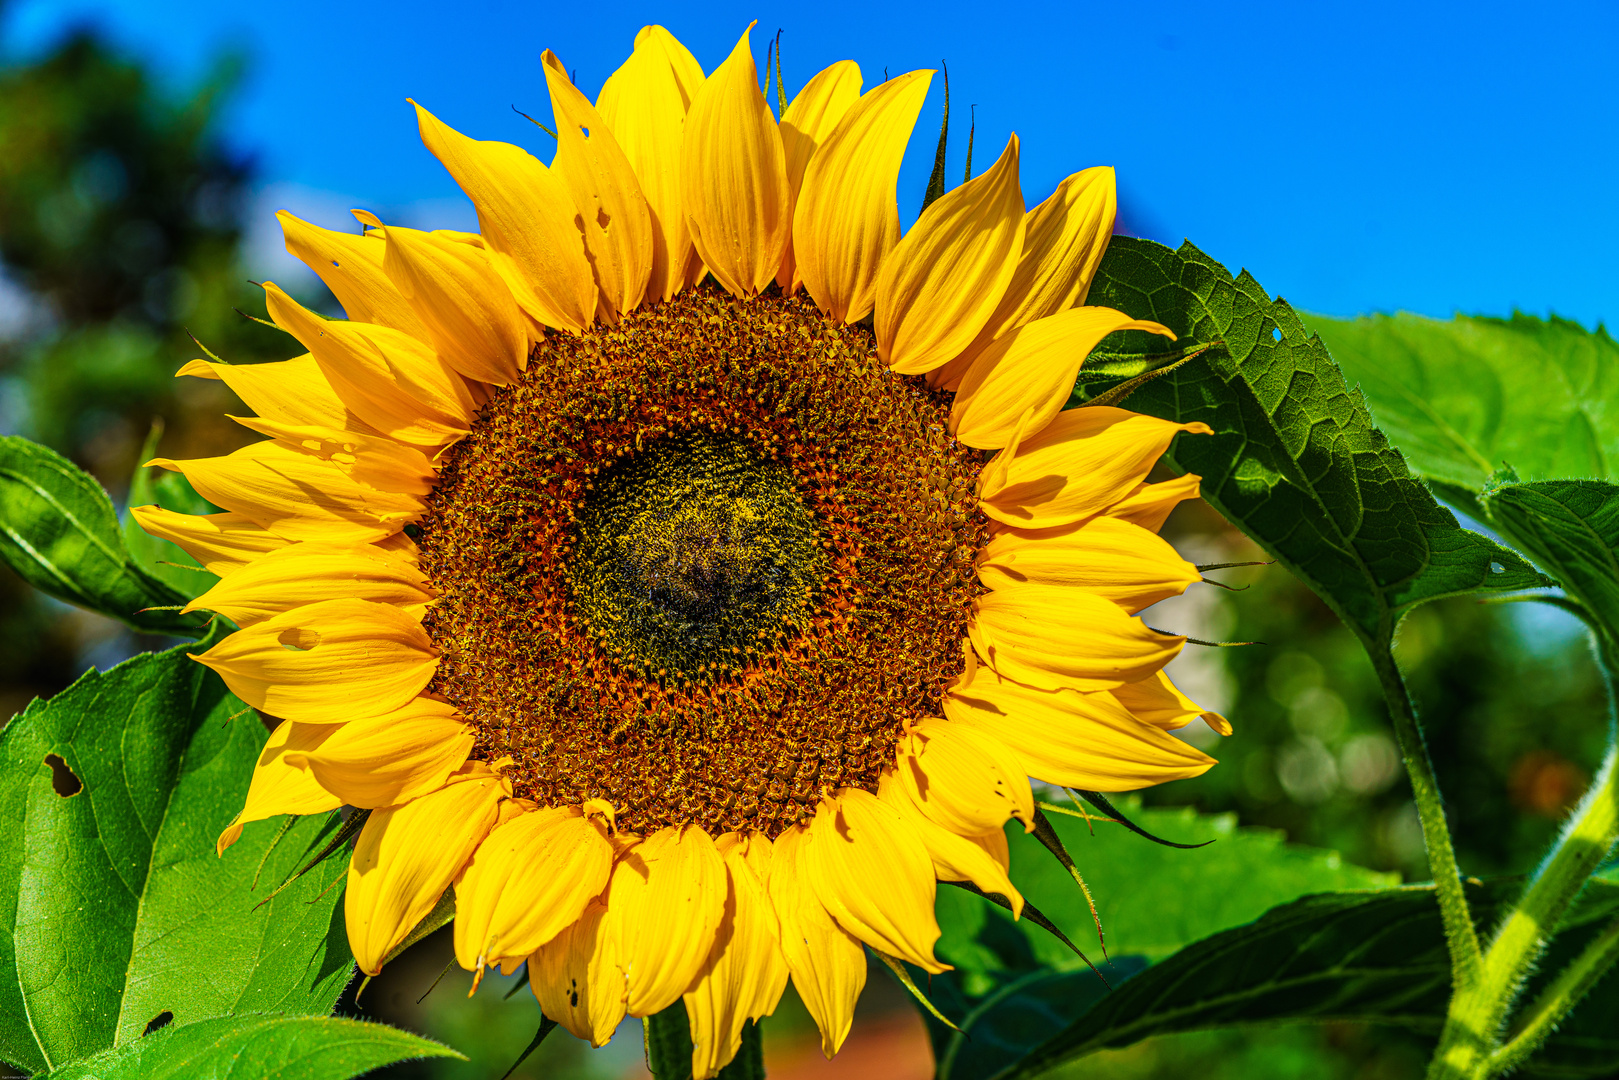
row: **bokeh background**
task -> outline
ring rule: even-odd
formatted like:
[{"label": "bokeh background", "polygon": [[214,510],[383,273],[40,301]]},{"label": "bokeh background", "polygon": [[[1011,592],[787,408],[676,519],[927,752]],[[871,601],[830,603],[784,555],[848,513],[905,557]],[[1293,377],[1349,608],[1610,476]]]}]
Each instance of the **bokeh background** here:
[{"label": "bokeh background", "polygon": [[[312,305],[336,310],[315,277],[283,252],[272,214],[283,207],[326,227],[351,228],[350,206],[419,228],[476,228],[471,208],[416,138],[407,95],[473,136],[517,142],[548,158],[545,136],[516,110],[549,121],[539,51],[553,48],[592,96],[648,21],[667,24],[711,71],[753,18],[758,59],[778,28],[789,93],[832,59],[856,58],[870,86],[888,74],[948,63],[952,105],[949,170],[963,174],[970,121],[979,171],[1016,131],[1022,139],[1024,196],[1032,206],[1071,170],[1106,163],[1119,169],[1122,231],[1176,245],[1184,237],[1308,311],[1344,316],[1380,311],[1561,314],[1592,328],[1619,318],[1619,95],[1611,68],[1619,49],[1619,9],[1612,4],[951,4],[677,5],[329,0],[234,6],[199,0],[0,0],[0,433],[34,437],[83,464],[121,502],[145,444],[177,457],[227,452],[248,438],[220,415],[239,406],[220,383],[171,377],[203,345],[234,363],[284,359],[302,350],[266,325],[257,281],[275,279]],[[1241,592],[1202,587],[1150,613],[1155,625],[1207,639],[1261,644],[1189,650],[1172,670],[1189,692],[1233,719],[1236,735],[1189,730],[1222,761],[1204,777],[1145,792],[1146,802],[1230,813],[1366,865],[1424,878],[1420,833],[1372,675],[1357,645],[1324,606],[1280,568],[1252,567],[1218,575]],[[1425,606],[1406,622],[1398,649],[1425,717],[1467,871],[1482,875],[1525,871],[1587,782],[1603,742],[1602,695],[1580,630],[1552,608],[1455,601]],[[1401,1033],[1339,1025],[1175,1036],[1085,1060],[1072,1074],[1099,1077],[1420,1077],[1423,1046]],[[424,1032],[468,1052],[471,1062],[395,1068],[396,1077],[498,1078],[526,1045],[538,1020],[531,996],[496,978],[469,1000],[465,972],[441,973],[450,950],[440,935],[414,948],[346,1008]],[[0,718],[140,649],[163,645],[33,592],[0,567]],[[772,1077],[925,1078],[931,1067],[922,1027],[891,978],[874,971],[850,1045],[833,1068],[818,1058],[807,1016],[791,996],[766,1026]],[[599,1052],[558,1033],[514,1076],[618,1078],[644,1075],[638,1030],[631,1024]],[[1195,562],[1253,560],[1258,551],[1205,506],[1177,510],[1165,532]],[[903,219],[915,218],[931,160],[943,89],[937,78],[898,188]]]}]

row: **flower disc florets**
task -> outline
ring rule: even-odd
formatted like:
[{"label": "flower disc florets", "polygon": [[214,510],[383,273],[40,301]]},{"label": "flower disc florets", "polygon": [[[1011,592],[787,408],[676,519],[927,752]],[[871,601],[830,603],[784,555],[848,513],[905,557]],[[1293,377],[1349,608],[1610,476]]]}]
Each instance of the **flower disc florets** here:
[{"label": "flower disc florets", "polygon": [[495,391],[468,437],[443,456],[439,486],[420,525],[421,565],[441,596],[424,623],[443,657],[433,687],[478,728],[479,757],[511,756],[515,791],[545,806],[607,798],[633,832],[693,821],[714,833],[751,826],[772,835],[812,816],[824,790],[875,786],[908,722],[940,713],[939,699],[961,668],[961,646],[978,586],[972,564],[988,533],[973,492],[981,456],[946,434],[946,398],[884,369],[863,326],[834,326],[806,300],[768,295],[746,300],[704,289],[577,336],[555,335],[541,345],[520,382]]}]

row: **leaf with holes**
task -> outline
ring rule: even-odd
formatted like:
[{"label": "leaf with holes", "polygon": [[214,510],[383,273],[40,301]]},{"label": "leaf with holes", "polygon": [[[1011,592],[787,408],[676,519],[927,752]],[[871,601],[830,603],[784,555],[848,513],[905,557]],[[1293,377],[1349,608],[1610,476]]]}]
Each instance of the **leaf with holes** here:
[{"label": "leaf with holes", "polygon": [[241,805],[254,763],[268,736],[256,715],[227,691],[217,676],[188,657],[209,641],[131,660],[102,674],[92,670],[50,701],[36,701],[0,731],[0,1061],[41,1072],[133,1040],[168,1015],[177,1026],[232,1013],[269,1010],[315,1015],[329,1012],[353,971],[340,909],[344,860],[326,861],[261,908],[255,905],[337,826],[335,820],[299,819],[277,842],[278,822],[253,822],[221,859],[214,842]]},{"label": "leaf with holes", "polygon": [[[1409,472],[1400,454],[1374,425],[1361,393],[1351,389],[1318,337],[1310,335],[1286,302],[1271,299],[1246,271],[1237,278],[1188,242],[1176,252],[1157,243],[1121,237],[1111,242],[1087,301],[1160,322],[1178,334],[1178,346],[1215,345],[1171,372],[1136,389],[1122,404],[1133,410],[1178,421],[1203,421],[1214,434],[1179,437],[1165,457],[1175,468],[1203,476],[1202,494],[1220,512],[1308,584],[1365,640],[1387,644],[1402,612],[1424,601],[1483,590],[1512,590],[1538,587],[1546,582],[1519,555],[1460,525]],[[1112,352],[1154,353],[1139,331],[1130,331]]]},{"label": "leaf with holes", "polygon": [[[1436,1034],[1446,1014],[1451,972],[1440,917],[1431,886],[1366,893],[1338,893],[1307,897],[1273,910],[1251,924],[1227,930],[1192,945],[1125,983],[1016,1063],[992,1071],[952,1074],[949,1080],[1026,1080],[1065,1062],[1100,1049],[1126,1046],[1151,1036],[1249,1023],[1345,1020],[1386,1022]],[[1619,1064],[1619,1033],[1596,1034],[1587,1018],[1611,1018],[1619,982],[1610,978],[1577,1011],[1568,1036],[1560,1032],[1525,1070],[1531,1075],[1596,1076]],[[1619,887],[1603,882],[1590,887],[1556,939],[1548,970],[1598,932],[1619,904]],[[1471,886],[1472,909],[1480,931],[1487,930],[1521,893],[1521,879]]]},{"label": "leaf with holes", "polygon": [[1520,314],[1508,319],[1462,316],[1446,321],[1404,314],[1345,320],[1306,315],[1305,320],[1323,339],[1351,382],[1358,383],[1380,425],[1401,449],[1410,467],[1454,506],[1477,515],[1476,496],[1497,469],[1508,464],[1525,480],[1577,477],[1619,480],[1619,345],[1602,328],[1593,333],[1563,318],[1544,320]]},{"label": "leaf with holes", "polygon": [[1604,481],[1584,480],[1554,480],[1523,483],[1509,483],[1486,489],[1481,498],[1484,511],[1501,532],[1545,570],[1555,576],[1568,594],[1584,604],[1603,625],[1613,645],[1619,646],[1619,486]]},{"label": "leaf with holes", "polygon": [[[1394,887],[1399,877],[1347,864],[1334,852],[1286,844],[1280,831],[1238,827],[1234,814],[1200,815],[1189,809],[1144,809],[1136,799],[1119,799],[1117,808],[1149,833],[1180,843],[1215,842],[1191,851],[1160,846],[1104,819],[1091,824],[1048,807],[1046,812],[1093,893],[1113,963],[1101,969],[1112,984],[1198,940],[1260,917],[1267,909],[1313,892]],[[933,1003],[969,1032],[966,1037],[928,1019],[942,1078],[987,1075],[1033,1047],[1079,1015],[1105,992],[1104,983],[1055,937],[1025,919],[1016,923],[1001,909],[966,891],[941,887],[935,909],[943,932],[935,952],[956,970],[927,980]],[[1089,908],[1075,881],[1038,841],[1015,824],[1007,829],[1014,882],[1023,894],[1099,965],[1104,961]]]},{"label": "leaf with holes", "polygon": [[181,1026],[172,1025],[151,1035],[51,1072],[44,1080],[190,1080],[201,1077],[228,1077],[232,1080],[267,1080],[291,1076],[303,1080],[346,1080],[399,1061],[428,1058],[466,1058],[446,1046],[384,1025],[341,1018],[258,1014],[204,1020]]},{"label": "leaf with holes", "polygon": [[110,498],[95,480],[54,451],[18,436],[0,436],[0,556],[26,581],[45,592],[118,619],[140,631],[196,637],[204,632],[205,617],[145,609],[183,605],[190,598],[140,567],[127,550]]}]

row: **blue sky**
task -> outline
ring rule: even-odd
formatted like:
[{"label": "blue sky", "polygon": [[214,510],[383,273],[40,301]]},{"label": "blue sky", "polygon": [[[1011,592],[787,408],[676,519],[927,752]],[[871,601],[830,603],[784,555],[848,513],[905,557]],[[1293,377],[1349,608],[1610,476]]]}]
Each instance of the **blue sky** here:
[{"label": "blue sky", "polygon": [[[870,87],[889,74],[949,62],[953,106],[951,180],[961,177],[968,105],[977,103],[976,169],[984,168],[1014,130],[1022,137],[1024,198],[1033,206],[1066,173],[1094,164],[1115,165],[1130,231],[1174,244],[1184,237],[1303,308],[1337,315],[1404,309],[1431,315],[1549,311],[1619,329],[1619,84],[1612,75],[1619,50],[1619,6],[1610,2],[1517,4],[1012,3],[962,4],[800,3],[773,9],[730,3],[697,5],[309,0],[227,5],[214,0],[14,0],[0,15],[5,50],[14,57],[43,48],[73,22],[94,21],[182,86],[223,46],[247,51],[252,71],[228,119],[231,139],[258,152],[265,188],[258,217],[282,205],[336,227],[343,207],[361,204],[414,224],[465,227],[472,216],[439,166],[417,143],[407,95],[471,135],[519,142],[548,159],[547,138],[511,109],[548,115],[539,52],[552,47],[592,96],[648,21],[667,24],[711,71],[752,18],[761,63],[767,35],[781,28],[789,92],[833,59],[857,59]],[[915,216],[939,123],[940,81],[936,79],[899,185],[902,216]]]}]

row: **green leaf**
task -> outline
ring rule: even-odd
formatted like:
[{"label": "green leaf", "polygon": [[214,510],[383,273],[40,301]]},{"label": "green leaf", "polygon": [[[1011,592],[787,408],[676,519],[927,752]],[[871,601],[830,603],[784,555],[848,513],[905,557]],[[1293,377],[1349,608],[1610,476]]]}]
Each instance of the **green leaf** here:
[{"label": "green leaf", "polygon": [[[1398,452],[1375,426],[1360,393],[1350,389],[1318,337],[1310,335],[1285,301],[1271,299],[1246,271],[1238,279],[1188,242],[1178,252],[1152,242],[1120,237],[1111,242],[1087,301],[1162,323],[1178,334],[1178,346],[1215,345],[1162,378],[1148,382],[1122,402],[1129,409],[1179,421],[1203,421],[1215,434],[1180,436],[1165,457],[1175,468],[1203,476],[1203,495],[1213,506],[1308,584],[1365,640],[1387,643],[1402,612],[1424,601],[1482,590],[1517,590],[1546,584],[1519,555],[1461,526],[1410,473]],[[1141,331],[1131,331],[1106,352],[1153,354]]]},{"label": "green leaf", "polygon": [[[1179,843],[1216,842],[1193,851],[1162,847],[1103,819],[1093,825],[1047,808],[1046,813],[1091,888],[1114,962],[1101,970],[1112,985],[1193,942],[1260,917],[1266,910],[1311,892],[1393,887],[1399,877],[1346,864],[1335,852],[1286,844],[1280,831],[1237,827],[1235,815],[1199,815],[1189,809],[1143,809],[1137,800],[1119,800],[1119,810],[1148,831]],[[1025,920],[1015,923],[999,908],[962,889],[940,889],[936,909],[943,934],[935,951],[957,970],[928,980],[932,1002],[965,1029],[965,1036],[929,1020],[941,1077],[986,1077],[1074,1019],[1106,993],[1106,985],[1058,940]],[[1036,838],[1015,825],[1008,829],[1014,884],[1098,963],[1102,956],[1088,905],[1070,875]]]},{"label": "green leaf", "polygon": [[207,622],[204,616],[142,609],[183,605],[190,598],[138,566],[125,546],[114,509],[106,493],[94,479],[50,449],[18,436],[0,436],[0,556],[25,580],[46,593],[119,619],[139,631],[197,637]]},{"label": "green leaf", "polygon": [[1619,646],[1619,486],[1600,480],[1551,480],[1506,484],[1485,490],[1480,501],[1491,523],[1546,571],[1555,576],[1566,592],[1583,604],[1605,627],[1611,643]]},{"label": "green leaf", "polygon": [[1543,320],[1520,314],[1507,319],[1460,316],[1447,322],[1405,314],[1345,320],[1306,315],[1307,323],[1322,336],[1351,382],[1358,382],[1380,424],[1405,455],[1412,470],[1430,481],[1446,499],[1473,513],[1472,499],[1498,467],[1508,463],[1526,480],[1578,477],[1619,479],[1619,345],[1602,328],[1593,333],[1566,319]]},{"label": "green leaf", "polygon": [[[176,544],[146,532],[132,514],[126,514],[121,529],[124,544],[138,566],[190,599],[208,590],[219,580]],[[180,513],[199,515],[217,513],[219,509],[195,491],[182,474],[138,464],[132,475],[128,501],[130,507],[154,505]],[[161,421],[155,421],[141,452],[138,461],[142,464],[154,457],[163,428]]]},{"label": "green leaf", "polygon": [[[1149,1036],[1251,1023],[1339,1020],[1378,1021],[1436,1033],[1445,1017],[1450,987],[1450,968],[1437,903],[1431,885],[1370,893],[1341,893],[1306,897],[1269,912],[1252,924],[1228,930],[1195,944],[1132,979],[1014,1065],[981,1076],[1021,1080],[1094,1050],[1129,1045]],[[1606,1035],[1582,1028],[1575,1047],[1560,1032],[1527,1071],[1532,1075],[1590,1076],[1611,1070],[1619,1057],[1619,1036],[1610,1025],[1616,987],[1601,987],[1580,1011],[1608,1020]],[[1566,924],[1554,952],[1571,951],[1597,932],[1619,902],[1619,888],[1602,882],[1591,889]],[[1479,929],[1488,929],[1522,891],[1521,879],[1470,886],[1470,899]],[[1588,1064],[1603,1063],[1597,1071],[1580,1071],[1576,1053]]]},{"label": "green leaf", "polygon": [[[1119,809],[1149,832],[1181,843],[1216,842],[1192,851],[1158,846],[1112,822],[1097,820],[1094,835],[1083,819],[1046,811],[1092,891],[1110,955],[1160,959],[1214,932],[1253,920],[1270,908],[1308,893],[1393,887],[1399,875],[1372,871],[1344,862],[1336,852],[1286,844],[1281,831],[1237,827],[1235,814],[1199,815],[1190,808],[1145,809],[1135,800],[1119,800]],[[991,973],[1042,964],[1079,965],[1078,959],[1051,935],[1031,925],[1013,924],[1006,912],[963,890],[941,890],[937,907],[944,935],[936,948],[941,958],[965,973]],[[1101,950],[1087,903],[1070,875],[1033,836],[1016,824],[1008,828],[1013,883],[1087,953],[1099,958]],[[993,922],[1021,937],[1029,955],[1022,963],[1010,962],[1001,948],[980,940],[985,933],[1000,942],[1003,929],[985,930]]]},{"label": "green leaf", "polygon": [[323,863],[261,908],[255,905],[337,826],[334,818],[300,818],[272,847],[280,822],[253,822],[222,858],[214,853],[215,840],[241,807],[253,766],[268,735],[255,713],[227,692],[219,677],[187,656],[211,643],[205,642],[131,660],[105,673],[91,671],[54,699],[35,702],[0,731],[0,1060],[39,1072],[139,1038],[165,1012],[179,1025],[226,1014],[264,1010],[317,1014],[329,1012],[353,972],[340,908],[344,859]]},{"label": "green leaf", "polygon": [[45,1080],[263,1080],[295,1077],[299,1080],[346,1080],[401,1060],[440,1057],[465,1059],[463,1055],[439,1043],[384,1025],[341,1018],[259,1014],[208,1019],[184,1025],[171,1025],[145,1037],[51,1072]]}]

